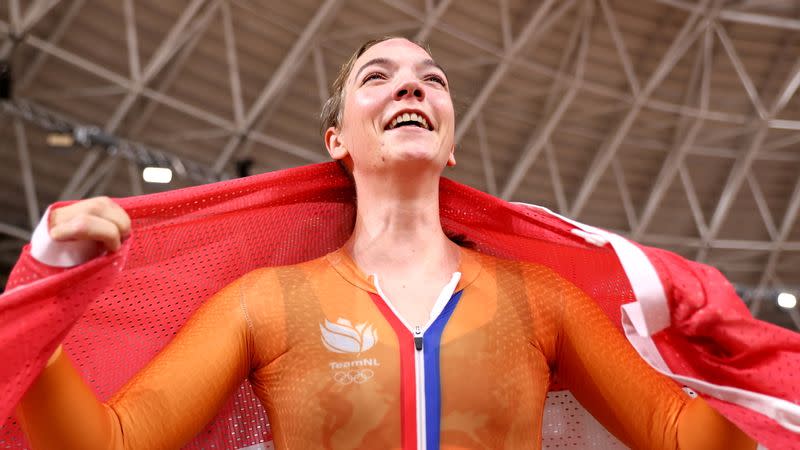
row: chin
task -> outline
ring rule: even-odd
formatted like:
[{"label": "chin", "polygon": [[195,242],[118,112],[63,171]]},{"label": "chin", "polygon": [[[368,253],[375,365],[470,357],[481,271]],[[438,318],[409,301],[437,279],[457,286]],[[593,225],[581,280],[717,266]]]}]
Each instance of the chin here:
[{"label": "chin", "polygon": [[416,176],[423,174],[441,174],[446,166],[446,161],[442,161],[433,154],[404,154],[392,159],[389,165],[394,171],[401,171]]},{"label": "chin", "polygon": [[392,159],[399,162],[418,163],[435,163],[439,156],[435,150],[427,146],[403,146],[403,147],[392,150]]},{"label": "chin", "polygon": [[386,141],[383,146],[384,152],[384,161],[387,167],[401,168],[405,169],[422,170],[426,172],[433,170],[441,172],[446,165],[447,160],[447,156],[442,154],[439,142],[431,142],[430,136],[425,139],[419,139],[419,137],[404,136],[403,140],[399,142]]}]

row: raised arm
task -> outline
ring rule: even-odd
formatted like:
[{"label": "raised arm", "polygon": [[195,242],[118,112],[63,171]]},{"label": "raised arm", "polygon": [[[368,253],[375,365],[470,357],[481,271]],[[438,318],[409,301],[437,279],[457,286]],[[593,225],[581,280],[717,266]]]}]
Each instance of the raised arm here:
[{"label": "raised arm", "polygon": [[722,450],[755,449],[757,444],[700,398],[691,399],[669,379],[659,374],[642,360],[620,332],[594,302],[575,286],[565,281],[563,290],[561,327],[557,344],[557,369],[559,379],[567,384],[575,397],[613,434],[632,448],[702,450]]},{"label": "raised arm", "polygon": [[19,420],[34,449],[176,449],[186,443],[210,421],[233,392],[247,376],[250,368],[251,336],[243,311],[241,281],[237,281],[222,290],[203,304],[176,336],[156,357],[105,404],[100,402],[78,373],[66,354],[55,357],[23,398],[17,410]]},{"label": "raised arm", "polygon": [[[105,404],[99,401],[59,346],[43,372],[26,393],[17,408],[17,415],[34,449],[75,449],[178,448],[189,440],[211,420],[225,401],[247,375],[250,368],[250,329],[245,317],[241,280],[226,287],[202,305],[167,347]],[[97,241],[109,251],[117,250],[130,228],[130,221],[124,210],[107,198],[96,198],[83,201],[51,211],[44,229],[55,241]]]}]

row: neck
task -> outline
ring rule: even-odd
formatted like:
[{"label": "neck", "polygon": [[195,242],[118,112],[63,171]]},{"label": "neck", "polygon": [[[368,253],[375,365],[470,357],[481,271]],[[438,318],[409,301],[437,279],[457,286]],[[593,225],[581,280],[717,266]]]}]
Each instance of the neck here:
[{"label": "neck", "polygon": [[345,246],[359,266],[368,273],[385,273],[389,271],[456,271],[460,252],[458,247],[447,238],[442,229],[439,213],[439,174],[422,173],[418,171],[408,171],[403,173],[396,172],[366,175],[355,171],[357,198],[357,213],[354,232]]}]

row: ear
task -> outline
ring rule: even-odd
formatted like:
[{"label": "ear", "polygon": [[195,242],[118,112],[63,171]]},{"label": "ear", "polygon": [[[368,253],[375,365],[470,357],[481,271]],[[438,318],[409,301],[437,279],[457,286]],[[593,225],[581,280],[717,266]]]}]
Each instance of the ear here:
[{"label": "ear", "polygon": [[330,155],[335,160],[340,160],[348,156],[348,151],[342,141],[340,131],[334,127],[329,127],[326,131],[324,136],[326,148]]},{"label": "ear", "polygon": [[454,154],[455,150],[455,145],[453,145],[453,148],[452,148],[448,158],[447,165],[451,167],[456,165],[456,162]]}]

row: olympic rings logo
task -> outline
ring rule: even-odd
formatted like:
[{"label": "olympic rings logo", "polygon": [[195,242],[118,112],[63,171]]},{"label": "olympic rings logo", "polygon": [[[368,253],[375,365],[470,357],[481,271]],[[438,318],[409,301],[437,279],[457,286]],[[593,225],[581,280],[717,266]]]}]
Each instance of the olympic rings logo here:
[{"label": "olympic rings logo", "polygon": [[361,370],[339,371],[334,373],[333,378],[336,382],[342,385],[357,384],[362,384],[374,377],[374,371],[370,369],[359,369]]}]

